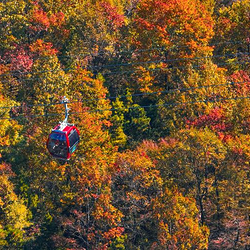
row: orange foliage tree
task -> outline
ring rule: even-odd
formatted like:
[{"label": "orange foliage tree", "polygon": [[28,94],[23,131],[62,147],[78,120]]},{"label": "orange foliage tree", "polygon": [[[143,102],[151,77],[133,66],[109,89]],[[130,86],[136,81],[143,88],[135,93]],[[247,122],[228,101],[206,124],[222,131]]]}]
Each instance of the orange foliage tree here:
[{"label": "orange foliage tree", "polygon": [[209,232],[206,226],[200,226],[199,222],[198,213],[194,200],[183,196],[174,186],[170,180],[166,186],[166,181],[163,180],[159,171],[151,159],[143,148],[138,147],[135,151],[127,151],[119,155],[112,183],[114,200],[113,203],[116,207],[119,207],[123,215],[120,225],[125,229],[124,234],[124,244],[125,248],[132,248],[141,247],[155,249],[164,249],[168,248],[179,249],[203,249],[207,247],[208,241],[208,236]]}]

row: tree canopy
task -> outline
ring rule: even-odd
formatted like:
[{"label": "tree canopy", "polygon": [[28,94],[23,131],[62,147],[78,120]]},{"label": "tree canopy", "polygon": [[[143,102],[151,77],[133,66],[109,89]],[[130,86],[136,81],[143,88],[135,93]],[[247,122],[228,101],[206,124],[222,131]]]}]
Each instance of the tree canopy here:
[{"label": "tree canopy", "polygon": [[[249,64],[250,42],[249,26],[250,0],[222,1],[204,0],[28,0],[3,0],[0,5],[0,249],[86,249],[90,250],[125,249],[250,249],[249,225],[250,203],[249,195],[250,157],[250,75]],[[80,130],[80,140],[77,149],[68,161],[63,162],[52,157],[47,151],[46,144],[50,131],[65,118],[62,100],[65,95],[69,100],[69,123],[74,124]]]}]

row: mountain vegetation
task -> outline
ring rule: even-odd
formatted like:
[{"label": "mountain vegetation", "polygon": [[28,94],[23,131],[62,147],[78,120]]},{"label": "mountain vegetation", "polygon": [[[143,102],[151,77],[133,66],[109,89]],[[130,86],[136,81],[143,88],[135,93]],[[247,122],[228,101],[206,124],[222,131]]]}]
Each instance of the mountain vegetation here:
[{"label": "mountain vegetation", "polygon": [[[198,249],[220,250],[225,249],[250,249],[250,46],[250,0],[99,0],[1,0],[0,5],[0,249],[112,250],[137,249],[161,250]],[[52,157],[45,146],[51,129],[64,119],[64,107],[61,101],[65,95],[69,100],[69,122],[75,124],[80,132],[80,143],[69,161],[63,162]]]}]

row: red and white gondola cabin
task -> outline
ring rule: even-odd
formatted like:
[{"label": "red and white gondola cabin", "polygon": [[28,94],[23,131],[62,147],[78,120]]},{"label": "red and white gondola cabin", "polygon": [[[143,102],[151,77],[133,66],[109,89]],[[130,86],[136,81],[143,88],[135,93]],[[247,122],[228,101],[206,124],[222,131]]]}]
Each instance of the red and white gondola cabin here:
[{"label": "red and white gondola cabin", "polygon": [[47,147],[50,154],[54,157],[63,160],[68,160],[76,149],[77,146],[80,140],[80,134],[78,130],[74,125],[66,123],[61,123],[52,129],[52,130],[47,141]]}]

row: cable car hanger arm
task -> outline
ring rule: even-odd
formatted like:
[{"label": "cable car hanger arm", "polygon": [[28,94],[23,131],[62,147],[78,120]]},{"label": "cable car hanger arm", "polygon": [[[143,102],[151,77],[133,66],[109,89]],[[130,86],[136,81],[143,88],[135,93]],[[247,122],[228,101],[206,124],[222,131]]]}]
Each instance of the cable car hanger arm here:
[{"label": "cable car hanger arm", "polygon": [[67,98],[64,96],[62,100],[63,105],[64,103],[65,111],[65,118],[62,123],[67,124],[69,114],[69,110],[70,110],[67,105],[68,101],[69,102],[68,98]]}]

